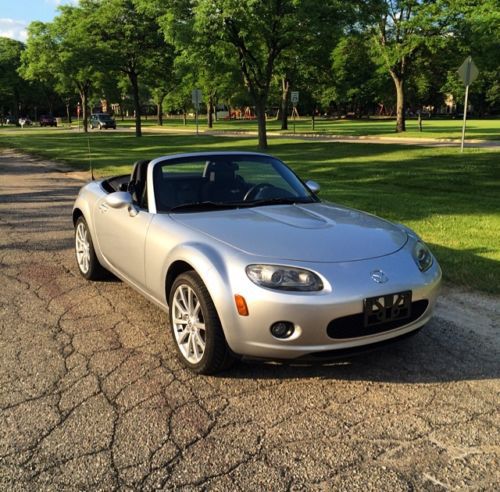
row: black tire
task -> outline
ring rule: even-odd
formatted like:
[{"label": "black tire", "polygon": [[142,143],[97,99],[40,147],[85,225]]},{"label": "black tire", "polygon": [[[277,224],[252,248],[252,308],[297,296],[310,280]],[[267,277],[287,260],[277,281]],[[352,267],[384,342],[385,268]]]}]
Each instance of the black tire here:
[{"label": "black tire", "polygon": [[[88,226],[83,216],[80,216],[77,220],[75,226],[75,253],[78,269],[81,275],[88,280],[99,280],[104,278],[107,276],[108,272],[100,263],[96,255]],[[79,259],[79,252],[78,241],[83,239],[80,234],[84,231],[85,235],[85,238],[88,243],[88,267],[85,271],[85,263]]]},{"label": "black tire", "polygon": [[99,131],[100,129],[101,131],[103,127],[100,123],[98,126]]},{"label": "black tire", "polygon": [[[213,374],[229,368],[234,363],[234,358],[227,344],[217,312],[209,293],[203,282],[197,273],[193,271],[188,271],[178,276],[174,282],[171,289],[169,299],[169,315],[170,329],[175,346],[179,357],[183,364],[197,374]],[[200,304],[200,309],[205,327],[205,347],[201,360],[197,363],[193,363],[188,360],[182,352],[177,341],[175,331],[175,326],[173,320],[174,307],[173,306],[175,293],[181,286],[188,287],[192,289]]]}]

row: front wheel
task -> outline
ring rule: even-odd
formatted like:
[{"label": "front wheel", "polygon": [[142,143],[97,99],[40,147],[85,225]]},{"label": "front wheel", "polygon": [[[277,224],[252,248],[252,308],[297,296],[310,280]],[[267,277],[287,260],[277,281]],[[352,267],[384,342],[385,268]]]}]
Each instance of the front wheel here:
[{"label": "front wheel", "polygon": [[193,270],[182,274],[175,281],[170,292],[169,307],[169,314],[171,330],[177,350],[184,365],[199,374],[212,374],[223,370],[229,367],[234,360],[227,345],[219,318],[212,300],[202,280]]},{"label": "front wheel", "polygon": [[101,265],[96,255],[88,226],[83,216],[78,218],[75,227],[75,250],[78,267],[82,276],[88,280],[99,280],[106,276],[107,271]]}]

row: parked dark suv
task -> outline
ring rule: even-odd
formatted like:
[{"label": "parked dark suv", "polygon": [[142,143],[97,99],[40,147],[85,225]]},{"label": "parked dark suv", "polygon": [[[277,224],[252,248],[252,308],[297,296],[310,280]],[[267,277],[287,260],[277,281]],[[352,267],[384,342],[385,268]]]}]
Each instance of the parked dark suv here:
[{"label": "parked dark suv", "polygon": [[19,123],[18,118],[12,115],[8,115],[5,119],[5,124],[15,125],[19,126]]},{"label": "parked dark suv", "polygon": [[102,129],[106,129],[111,128],[116,129],[116,123],[114,119],[109,115],[105,113],[95,113],[90,116],[89,121],[89,125],[91,129],[96,128]]},{"label": "parked dark suv", "polygon": [[39,118],[40,126],[46,126],[57,127],[57,123],[56,119],[53,116],[43,115]]}]

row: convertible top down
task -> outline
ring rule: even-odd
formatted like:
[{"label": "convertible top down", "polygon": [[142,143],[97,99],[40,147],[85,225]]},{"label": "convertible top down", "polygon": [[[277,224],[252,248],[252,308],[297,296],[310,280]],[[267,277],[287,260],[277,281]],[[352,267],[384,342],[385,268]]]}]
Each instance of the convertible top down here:
[{"label": "convertible top down", "polygon": [[265,154],[245,152],[203,152],[159,157],[151,161],[137,161],[130,175],[90,182],[81,189],[73,209],[76,257],[80,273],[89,280],[97,280],[109,270],[169,313],[170,327],[180,358],[186,366],[199,373],[212,373],[228,367],[235,356],[279,360],[324,358],[375,345],[414,333],[430,319],[440,285],[441,271],[435,258],[419,237],[407,227],[389,222],[369,214],[319,200],[319,185],[311,181],[304,183],[280,160]]}]

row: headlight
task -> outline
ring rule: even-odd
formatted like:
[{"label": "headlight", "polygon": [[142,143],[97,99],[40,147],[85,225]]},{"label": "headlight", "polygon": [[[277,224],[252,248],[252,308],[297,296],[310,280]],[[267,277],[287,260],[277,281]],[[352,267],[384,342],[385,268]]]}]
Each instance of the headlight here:
[{"label": "headlight", "polygon": [[431,253],[427,246],[421,241],[416,241],[413,251],[413,256],[417,265],[422,272],[427,271],[431,266],[433,262],[433,258]]},{"label": "headlight", "polygon": [[323,284],[320,278],[314,273],[310,271],[302,269],[276,265],[250,265],[246,267],[246,272],[251,281],[260,286],[273,289],[293,291],[319,291],[323,289]]}]

